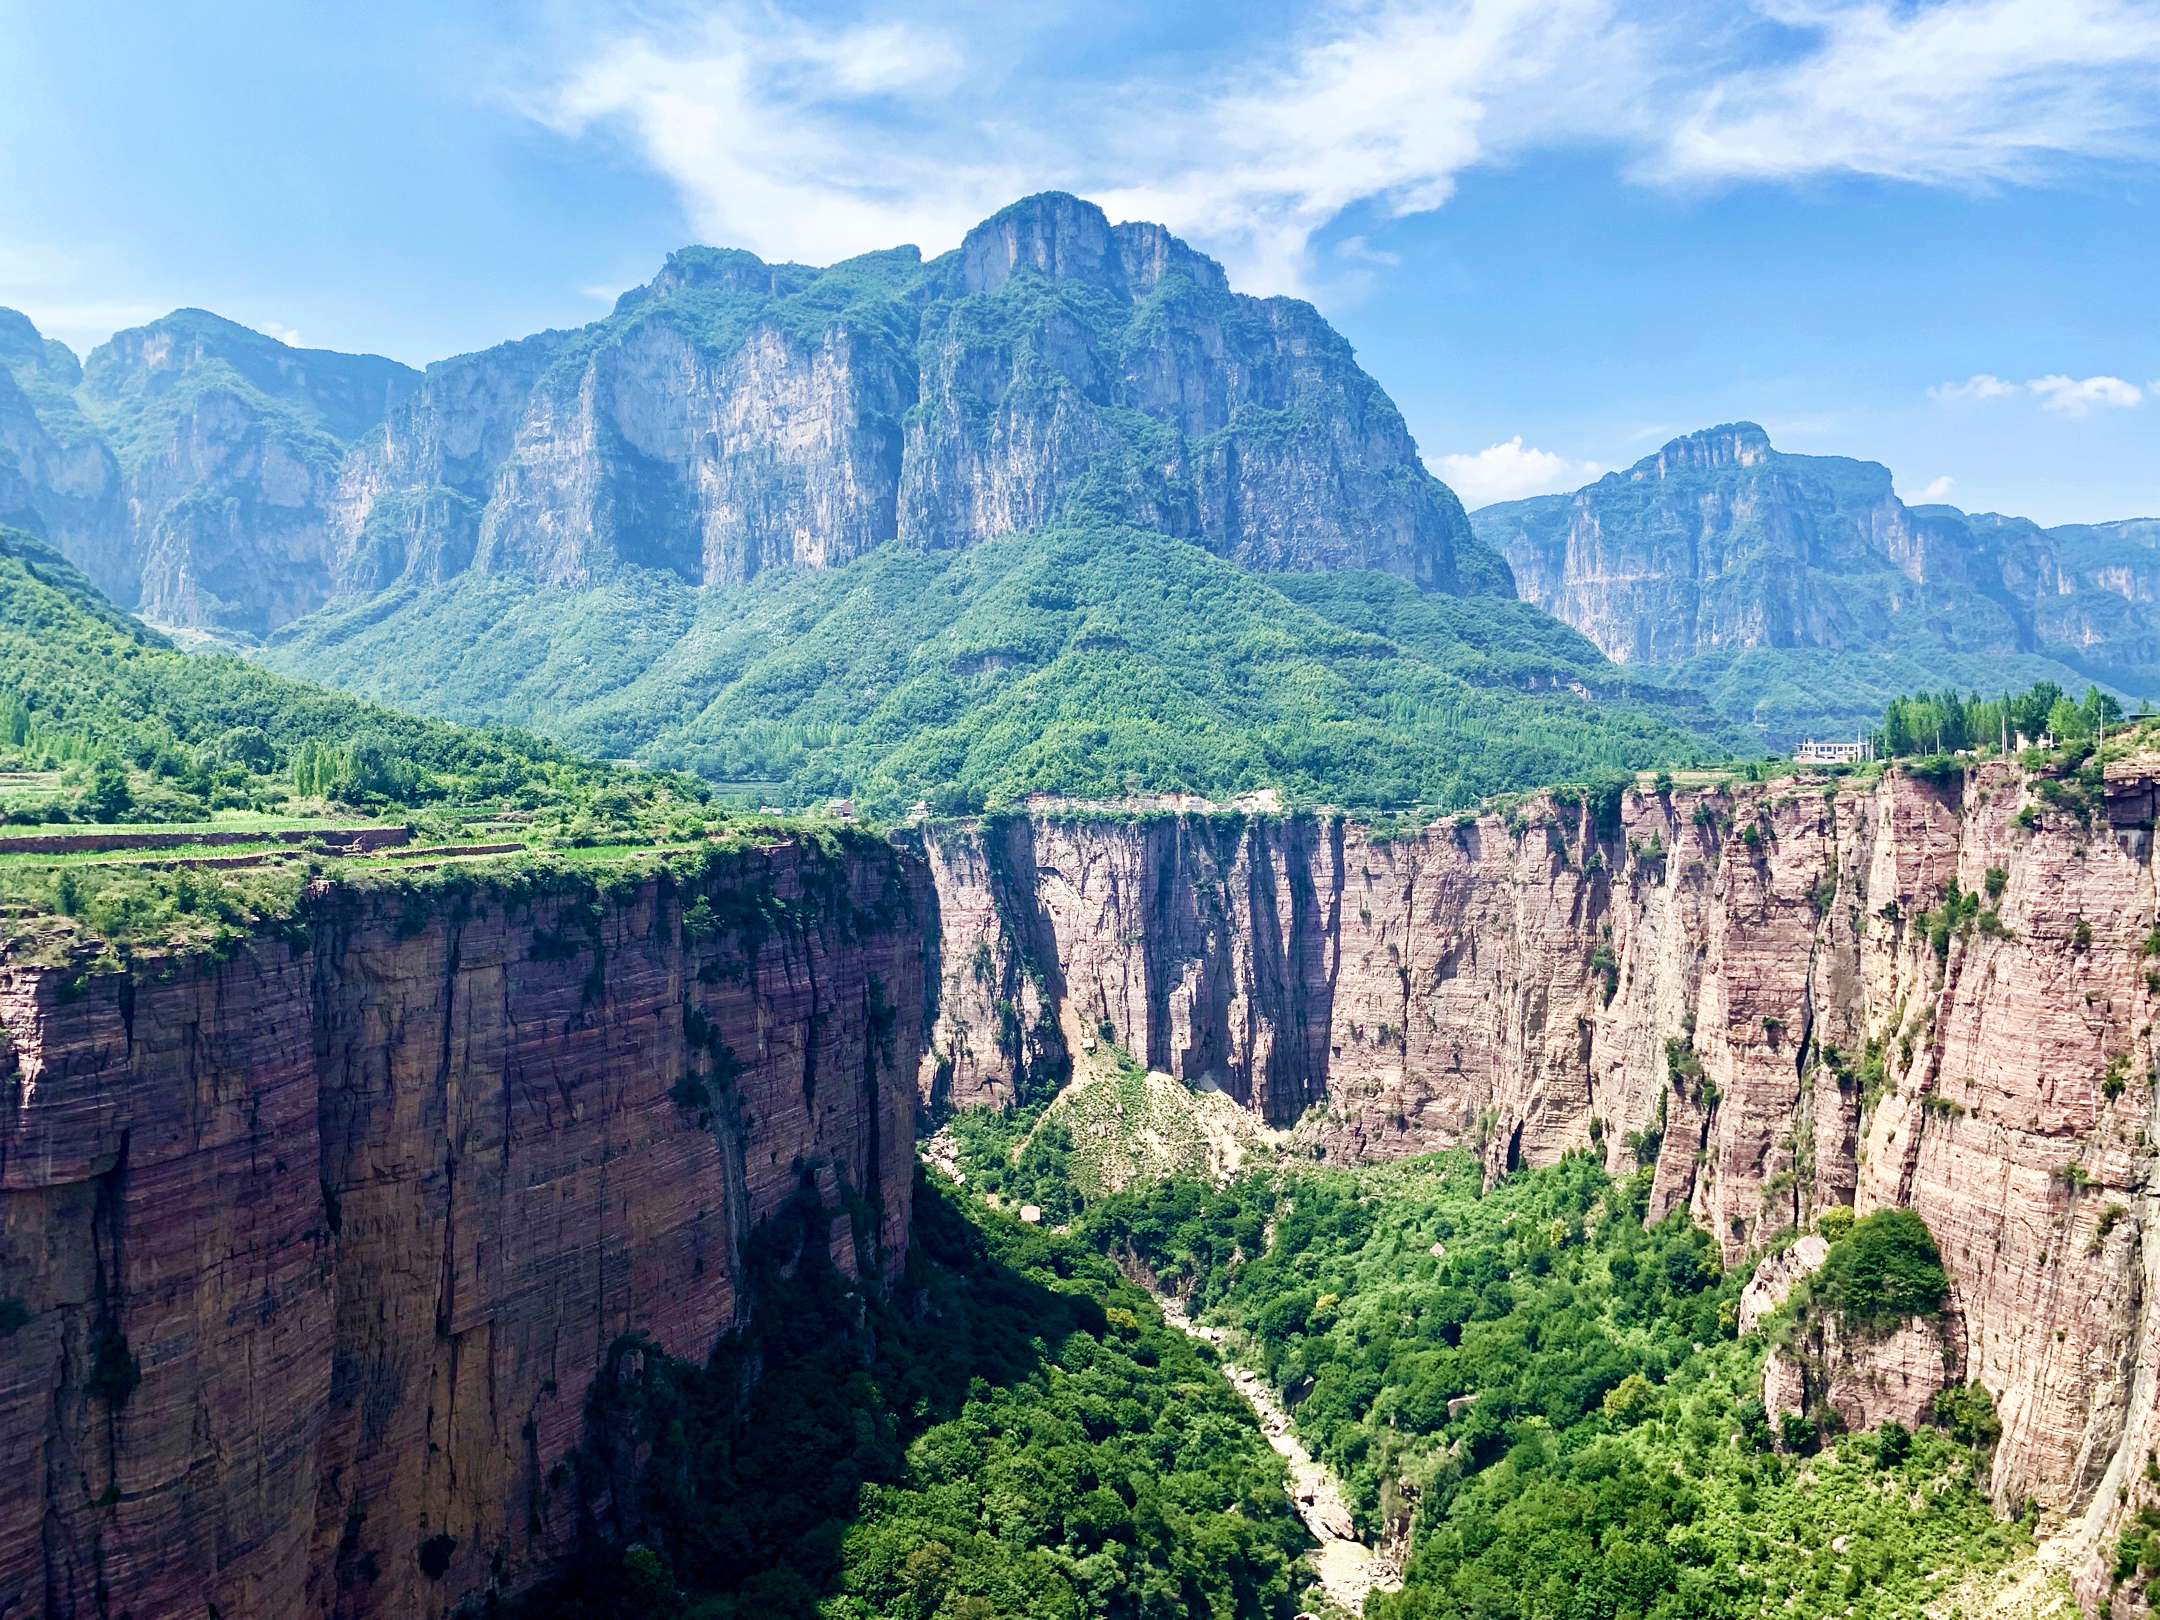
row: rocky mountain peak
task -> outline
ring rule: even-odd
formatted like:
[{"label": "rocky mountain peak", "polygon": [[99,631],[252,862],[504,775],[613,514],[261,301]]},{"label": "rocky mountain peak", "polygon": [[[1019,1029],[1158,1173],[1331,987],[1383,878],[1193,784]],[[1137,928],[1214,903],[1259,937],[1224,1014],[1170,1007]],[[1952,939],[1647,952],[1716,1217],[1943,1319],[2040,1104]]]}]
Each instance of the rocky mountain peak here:
[{"label": "rocky mountain peak", "polygon": [[1710,471],[1734,467],[1753,467],[1767,463],[1773,452],[1766,430],[1754,423],[1743,421],[1713,427],[1671,440],[1653,456],[1643,458],[1630,469],[1630,480],[1661,479],[1683,473]]},{"label": "rocky mountain peak", "polygon": [[42,357],[44,340],[36,327],[27,316],[13,309],[0,307],[0,363],[11,365],[26,361],[33,361]]},{"label": "rocky mountain peak", "polygon": [[392,402],[411,393],[421,376],[410,367],[381,356],[298,348],[209,311],[184,307],[145,325],[119,332],[92,351],[82,369],[85,404],[110,416],[138,411],[142,398],[163,394],[184,380],[200,377],[208,384],[242,384],[265,397],[297,405],[342,446],[380,423]]},{"label": "rocky mountain peak", "polygon": [[1180,271],[1211,291],[1228,293],[1228,281],[1221,267],[1158,225],[1142,222],[1112,226],[1100,206],[1065,193],[1050,191],[1018,201],[969,231],[961,247],[963,283],[968,294],[996,293],[1017,270],[1026,268],[1054,278],[1084,281],[1137,301],[1143,298],[1169,273]]},{"label": "rocky mountain peak", "polygon": [[783,295],[815,271],[794,264],[770,265],[748,250],[714,248],[693,244],[670,254],[661,272],[650,283],[623,295],[617,306],[618,311],[639,302],[695,288],[763,296]]},{"label": "rocky mountain peak", "polygon": [[[1379,568],[1438,591],[1513,593],[1505,563],[1477,543],[1452,493],[1424,470],[1401,415],[1310,304],[1234,293],[1222,268],[1155,223],[1113,224],[1094,202],[1048,192],[1006,207],[932,264],[906,245],[818,268],[712,246],[684,246],[604,320],[458,357],[420,374],[382,357],[299,349],[206,311],[187,308],[115,336],[56,387],[52,359],[9,366],[24,395],[5,443],[31,473],[0,494],[7,510],[57,539],[113,596],[156,622],[269,632],[340,594],[479,571],[584,587],[628,567],[667,570],[692,585],[738,584],[769,566],[842,567],[886,543],[956,548],[1054,523],[1083,495],[1091,513],[1189,539],[1245,566],[1277,573]],[[62,472],[53,447],[81,443],[96,464]],[[18,318],[0,336],[10,351],[43,341]]]},{"label": "rocky mountain peak", "polygon": [[72,389],[81,381],[81,363],[72,350],[61,341],[44,337],[28,316],[16,310],[0,306],[0,367],[11,371],[25,387],[34,386],[30,379],[40,377],[59,389]]}]

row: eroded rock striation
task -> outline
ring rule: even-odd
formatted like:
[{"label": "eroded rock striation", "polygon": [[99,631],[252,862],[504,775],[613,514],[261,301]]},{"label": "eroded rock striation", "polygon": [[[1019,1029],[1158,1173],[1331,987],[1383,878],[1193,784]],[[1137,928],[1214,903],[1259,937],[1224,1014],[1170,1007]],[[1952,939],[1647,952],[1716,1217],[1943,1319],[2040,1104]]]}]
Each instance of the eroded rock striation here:
[{"label": "eroded rock striation", "polygon": [[1595,1149],[1615,1171],[1653,1164],[1652,1216],[1683,1207],[1715,1232],[1732,1260],[1834,1205],[1914,1208],[1937,1237],[1952,1288],[1933,1381],[1903,1377],[1862,1402],[1867,1419],[1901,1414],[1955,1376],[1985,1384],[2002,1415],[1993,1486],[2000,1498],[2105,1525],[2160,1439],[2151,1229],[2154,890],[2150,843],[2160,756],[2110,764],[2104,787],[1979,761],[1937,783],[1895,772],[1869,788],[1810,785],[1626,794],[1600,802],[1543,800],[1398,835],[1327,818],[1054,810],[931,834],[942,925],[940,1011],[921,1079],[926,1100],[1001,1100],[1081,1040],[1116,1039],[1152,1068],[1213,1080],[1281,1126],[1295,1122],[1330,1157],[1385,1157],[1468,1143],[1495,1172]]},{"label": "eroded rock striation", "polygon": [[516,887],[481,880],[428,896],[319,887],[304,926],[254,939],[230,957],[183,956],[117,972],[0,959],[0,1288],[8,1325],[0,1346],[0,1611],[65,1616],[361,1617],[442,1614],[530,1579],[592,1523],[565,1458],[584,1439],[584,1393],[617,1335],[644,1331],[670,1352],[701,1357],[737,1316],[740,1246],[757,1223],[812,1185],[829,1208],[832,1257],[866,1279],[898,1263],[908,1237],[914,1075],[923,983],[915,869],[869,844],[837,856],[781,842],[711,861],[705,878]]}]

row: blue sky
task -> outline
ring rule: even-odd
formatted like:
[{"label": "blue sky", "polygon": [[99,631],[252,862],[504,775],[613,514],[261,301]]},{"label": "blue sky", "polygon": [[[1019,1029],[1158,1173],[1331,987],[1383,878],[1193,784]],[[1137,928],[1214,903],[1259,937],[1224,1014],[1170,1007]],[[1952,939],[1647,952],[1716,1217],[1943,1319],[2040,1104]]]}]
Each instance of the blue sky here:
[{"label": "blue sky", "polygon": [[2160,0],[1676,0],[1469,0],[1448,4],[1059,4],[483,6],[0,3],[0,297],[79,349],[179,304],[203,305],[295,342],[426,360],[594,317],[686,240],[817,262],[906,240],[935,253],[1007,199],[1054,186],[1097,197],[1115,217],[1158,218],[1226,261],[1240,287],[1312,297],[1404,408],[1430,464],[1472,503],[1579,483],[1691,428],[1748,416],[1785,448],[1886,461],[1904,494],[2064,523],[2160,511]]}]

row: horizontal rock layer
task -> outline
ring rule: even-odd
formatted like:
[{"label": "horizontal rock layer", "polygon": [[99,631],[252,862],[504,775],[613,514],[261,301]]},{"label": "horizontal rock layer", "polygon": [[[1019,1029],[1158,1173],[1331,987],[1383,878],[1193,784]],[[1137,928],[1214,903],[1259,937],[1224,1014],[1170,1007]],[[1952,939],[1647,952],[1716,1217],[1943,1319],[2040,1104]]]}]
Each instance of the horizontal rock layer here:
[{"label": "horizontal rock layer", "polygon": [[[1653,1164],[1652,1216],[1683,1207],[1716,1232],[1730,1260],[1831,1205],[1914,1207],[1937,1235],[1952,1281],[1953,1363],[1993,1392],[2005,1426],[1993,1473],[1998,1497],[2106,1522],[2160,1430],[2148,1344],[2155,1326],[2148,1246],[2155,985],[2144,950],[2155,923],[2150,843],[2157,759],[2111,766],[2105,801],[2057,787],[2052,806],[2014,766],[1982,763],[1940,785],[1897,774],[1862,792],[1808,786],[1627,795],[1607,807],[1547,800],[1391,837],[1333,819],[1042,812],[928,836],[941,917],[939,1013],[921,1083],[931,1105],[1000,1101],[1058,1074],[1074,1042],[1113,1038],[1150,1066],[1215,1081],[1278,1124],[1302,1123],[1329,1157],[1374,1158],[1469,1144],[1495,1173],[1594,1148],[1616,1172]],[[1969,900],[1937,927],[1954,882]]]},{"label": "horizontal rock layer", "polygon": [[897,1262],[908,1238],[912,1095],[922,990],[920,903],[906,861],[875,849],[831,857],[783,843],[716,861],[688,888],[661,876],[597,892],[568,879],[534,893],[476,882],[428,894],[317,889],[304,927],[259,936],[225,959],[188,955],[112,973],[0,959],[0,1290],[20,1324],[0,1338],[0,1505],[0,1613],[237,1619],[438,1614],[528,1578],[574,1541],[579,1513],[563,1458],[583,1437],[583,1395],[612,1338],[643,1330],[672,1352],[701,1357],[736,1317],[740,1248],[752,1228],[812,1181],[833,1210],[832,1253],[860,1275]]}]

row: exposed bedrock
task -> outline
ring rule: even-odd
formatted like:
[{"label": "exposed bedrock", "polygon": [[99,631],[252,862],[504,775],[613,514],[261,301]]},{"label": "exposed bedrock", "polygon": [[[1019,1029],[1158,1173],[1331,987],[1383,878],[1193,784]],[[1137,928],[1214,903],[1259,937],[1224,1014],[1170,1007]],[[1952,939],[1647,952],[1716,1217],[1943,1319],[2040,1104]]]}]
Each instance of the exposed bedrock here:
[{"label": "exposed bedrock", "polygon": [[1113,1038],[1150,1066],[1216,1082],[1281,1126],[1295,1123],[1332,1158],[1386,1157],[1469,1143],[1495,1172],[1595,1147],[1615,1171],[1654,1162],[1652,1215],[1688,1208],[1736,1258],[1831,1205],[1912,1206],[1929,1222],[1952,1280],[1950,1365],[1993,1392],[2005,1427],[1993,1473],[1997,1496],[2108,1525],[2123,1485],[2133,1507],[2149,1494],[2142,1461],[2160,1442],[2152,1355],[2160,1232],[2153,1199],[2154,898],[2150,832],[2160,755],[2110,766],[2104,796],[1985,763],[1939,785],[1897,774],[1866,790],[1791,787],[1628,794],[1606,807],[1547,799],[1394,837],[1330,818],[1042,813],[926,834],[941,916],[939,1011],[921,1081],[926,1099],[958,1105],[1006,1098],[1029,1072],[1055,1072],[1073,1042]]},{"label": "exposed bedrock", "polygon": [[570,879],[415,896],[319,887],[303,927],[255,938],[223,960],[194,954],[111,972],[0,959],[0,1310],[0,1456],[0,1614],[249,1617],[434,1615],[528,1579],[577,1540],[582,1510],[563,1459],[584,1437],[584,1393],[616,1335],[643,1330],[671,1352],[700,1357],[736,1318],[738,1254],[748,1231],[811,1180],[831,1210],[831,1253],[859,1276],[896,1264],[907,1242],[918,1018],[927,896],[905,858],[871,847],[834,856],[785,843],[721,858],[694,884],[656,876],[593,891]]}]

